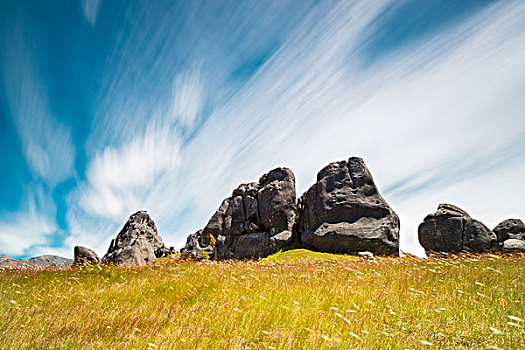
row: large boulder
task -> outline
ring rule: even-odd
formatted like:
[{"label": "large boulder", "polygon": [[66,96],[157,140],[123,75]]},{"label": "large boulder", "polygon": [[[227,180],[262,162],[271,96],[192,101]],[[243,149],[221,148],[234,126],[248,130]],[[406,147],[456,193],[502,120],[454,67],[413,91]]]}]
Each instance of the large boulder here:
[{"label": "large boulder", "polygon": [[81,246],[75,246],[74,249],[74,253],[73,266],[82,266],[87,265],[98,264],[99,262],[99,258],[97,254],[92,250],[88,248]]},{"label": "large boulder", "polygon": [[231,197],[225,199],[203,230],[189,236],[186,245],[183,249],[185,257],[202,258],[202,252],[212,252],[211,257],[218,259],[227,259],[258,258],[267,256],[289,246],[292,241],[292,229],[296,216],[296,205],[295,176],[289,168],[276,168],[260,178],[259,182],[253,182],[239,185],[233,192]]},{"label": "large boulder", "polygon": [[381,254],[399,254],[399,218],[380,194],[368,169],[362,159],[357,157],[353,157],[346,161],[335,162],[328,165],[317,174],[317,181],[301,198],[298,205],[300,210],[299,227],[302,242],[319,250],[333,252],[355,253],[361,251],[368,251]]},{"label": "large boulder", "polygon": [[496,234],[498,243],[502,249],[507,250],[520,250],[525,251],[525,224],[521,220],[517,219],[508,219],[499,223],[492,231]]},{"label": "large boulder", "polygon": [[154,222],[146,211],[138,211],[130,217],[115,239],[113,239],[107,252],[101,261],[104,263],[109,263],[117,265],[129,265],[142,266],[156,264],[156,258],[164,256],[170,251],[164,244],[159,234]]},{"label": "large boulder", "polygon": [[418,228],[418,236],[420,244],[427,250],[432,251],[440,251],[445,252],[467,250],[473,252],[481,252],[489,250],[496,246],[496,235],[481,222],[470,217],[468,213],[454,205],[441,203],[438,207],[437,211],[426,216]]}]

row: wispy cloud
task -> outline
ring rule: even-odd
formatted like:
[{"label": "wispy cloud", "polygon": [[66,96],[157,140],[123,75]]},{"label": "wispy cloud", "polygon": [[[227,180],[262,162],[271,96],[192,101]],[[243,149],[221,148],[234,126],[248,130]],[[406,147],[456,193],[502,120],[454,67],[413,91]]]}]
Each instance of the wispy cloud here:
[{"label": "wispy cloud", "polygon": [[101,0],[82,0],[82,10],[85,20],[93,26],[95,26],[99,10],[101,4]]},{"label": "wispy cloud", "polygon": [[49,107],[46,88],[41,79],[37,67],[33,51],[27,41],[27,36],[20,27],[16,26],[10,30],[11,36],[0,38],[0,43],[3,53],[0,59],[4,86],[11,115],[17,126],[27,164],[35,176],[47,182],[52,187],[74,174],[75,149],[72,143],[70,128],[57,120],[52,114]]},{"label": "wispy cloud", "polygon": [[201,74],[199,69],[193,69],[188,72],[181,74],[177,76],[173,85],[173,103],[171,111],[168,118],[172,117],[172,120],[177,122],[181,127],[186,128],[192,126],[196,121],[203,108],[204,102],[204,79]]},{"label": "wispy cloud", "polygon": [[[221,202],[239,183],[258,179],[261,174],[277,166],[288,166],[296,173],[299,196],[315,181],[317,171],[329,162],[357,155],[364,157],[380,189],[400,217],[402,249],[422,253],[417,240],[417,224],[442,201],[450,201],[464,207],[469,213],[490,225],[512,213],[524,210],[525,188],[520,181],[523,163],[525,92],[525,32],[525,5],[518,1],[498,2],[464,12],[453,21],[375,53],[372,60],[368,44],[389,29],[384,16],[397,2],[322,2],[296,7],[280,1],[257,5],[248,3],[232,6],[179,6],[174,3],[152,6],[139,3],[127,3],[125,14],[116,20],[116,40],[105,61],[105,67],[93,104],[93,119],[86,147],[87,159],[85,176],[67,197],[67,225],[71,234],[64,242],[65,249],[83,243],[102,253],[131,212],[146,208],[153,216],[166,243],[181,247],[187,234],[203,226]],[[23,135],[26,158],[35,174],[55,183],[71,175],[75,151],[68,145],[69,131],[45,112],[41,128],[51,124],[55,141],[45,131],[22,128],[38,134],[36,147]],[[16,115],[29,115],[37,110],[48,111],[42,91],[31,73],[26,94],[33,107]],[[47,169],[46,157],[65,166],[56,173]],[[505,185],[490,187],[492,176]],[[95,25],[96,13],[85,20]],[[16,76],[25,77],[22,67],[18,67]],[[10,106],[18,95],[8,95]]]},{"label": "wispy cloud", "polygon": [[[47,245],[52,237],[52,235],[58,231],[58,228],[52,214],[56,212],[52,201],[46,194],[44,190],[41,186],[33,186],[33,189],[29,189],[25,200],[19,211],[12,213],[3,212],[0,224],[0,246],[3,253],[14,256],[24,255],[29,252],[33,253],[34,249],[41,245]],[[42,211],[42,207],[47,208]]]}]

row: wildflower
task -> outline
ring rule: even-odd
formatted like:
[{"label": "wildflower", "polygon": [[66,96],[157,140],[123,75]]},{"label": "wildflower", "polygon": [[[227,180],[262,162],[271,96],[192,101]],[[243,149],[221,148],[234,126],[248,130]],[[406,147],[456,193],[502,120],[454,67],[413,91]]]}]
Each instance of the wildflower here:
[{"label": "wildflower", "polygon": [[352,332],[349,332],[349,334],[359,340],[363,339],[356,334]]},{"label": "wildflower", "polygon": [[152,343],[148,343],[148,346],[154,348],[158,348],[158,346]]},{"label": "wildflower", "polygon": [[423,340],[420,341],[423,345],[432,346],[433,344],[427,341]]},{"label": "wildflower", "polygon": [[11,300],[10,301],[12,304],[16,304],[16,301],[15,300]]},{"label": "wildflower", "polygon": [[269,349],[275,349],[275,347],[271,346],[269,346]]},{"label": "wildflower", "polygon": [[137,328],[134,328],[135,331],[140,332],[141,332],[141,330]]},{"label": "wildflower", "polygon": [[508,318],[514,321],[520,322],[523,321],[521,318],[509,315]]},{"label": "wildflower", "polygon": [[497,329],[493,327],[490,327],[490,330],[495,334],[502,334],[502,332]]},{"label": "wildflower", "polygon": [[269,335],[269,332],[264,330],[262,330],[262,334],[263,333],[267,335]]}]

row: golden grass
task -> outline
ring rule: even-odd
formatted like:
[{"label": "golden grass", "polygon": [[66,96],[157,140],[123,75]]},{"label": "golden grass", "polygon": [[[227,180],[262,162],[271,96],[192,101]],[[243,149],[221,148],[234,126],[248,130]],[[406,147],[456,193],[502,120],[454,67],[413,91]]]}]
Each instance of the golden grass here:
[{"label": "golden grass", "polygon": [[525,258],[523,254],[508,256],[485,255],[476,257],[464,255],[447,259],[381,258],[362,260],[355,257],[293,250],[258,261],[230,262],[186,262],[175,259],[163,259],[154,267],[139,269],[104,267],[42,272],[16,271],[0,273],[0,347],[7,349],[263,349],[428,349],[485,349],[490,348],[525,349]]}]

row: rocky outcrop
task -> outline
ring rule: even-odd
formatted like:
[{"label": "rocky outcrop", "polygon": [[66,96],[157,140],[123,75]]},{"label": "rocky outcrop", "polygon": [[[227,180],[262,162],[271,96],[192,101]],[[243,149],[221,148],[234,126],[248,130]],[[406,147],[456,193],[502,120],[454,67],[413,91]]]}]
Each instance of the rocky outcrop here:
[{"label": "rocky outcrop", "polygon": [[440,251],[445,252],[467,250],[473,252],[481,252],[489,250],[496,247],[496,235],[489,229],[479,221],[471,218],[467,212],[451,204],[440,204],[436,212],[426,216],[424,220],[418,227],[418,236],[420,244],[427,250],[432,251]]},{"label": "rocky outcrop", "polygon": [[291,170],[287,168],[276,168],[260,178],[259,182],[243,184],[233,191],[232,196],[224,200],[203,230],[189,236],[186,245],[183,249],[185,256],[191,256],[197,258],[204,252],[217,259],[248,258],[257,258],[269,255],[287,247],[292,241],[292,228],[294,224],[296,215],[296,203],[295,178]]},{"label": "rocky outcrop", "polygon": [[360,251],[369,251],[375,253],[391,255],[399,253],[399,218],[380,194],[368,169],[362,159],[357,157],[353,157],[346,161],[335,162],[328,165],[317,174],[317,181],[301,198],[298,205],[300,210],[299,227],[302,242],[318,250],[333,252],[356,253]]},{"label": "rocky outcrop", "polygon": [[517,219],[507,219],[498,224],[493,230],[497,237],[497,241],[501,248],[505,250],[521,250],[525,251],[525,224],[521,220]]},{"label": "rocky outcrop", "polygon": [[92,250],[88,248],[81,246],[75,246],[74,249],[74,253],[73,266],[82,266],[87,265],[98,264],[99,262],[99,258],[97,254]]},{"label": "rocky outcrop", "polygon": [[104,263],[109,263],[117,265],[131,265],[138,266],[151,265],[156,263],[156,259],[170,253],[170,249],[166,248],[159,234],[154,222],[146,211],[138,211],[130,217],[115,239],[113,239],[107,252],[101,261]]}]

